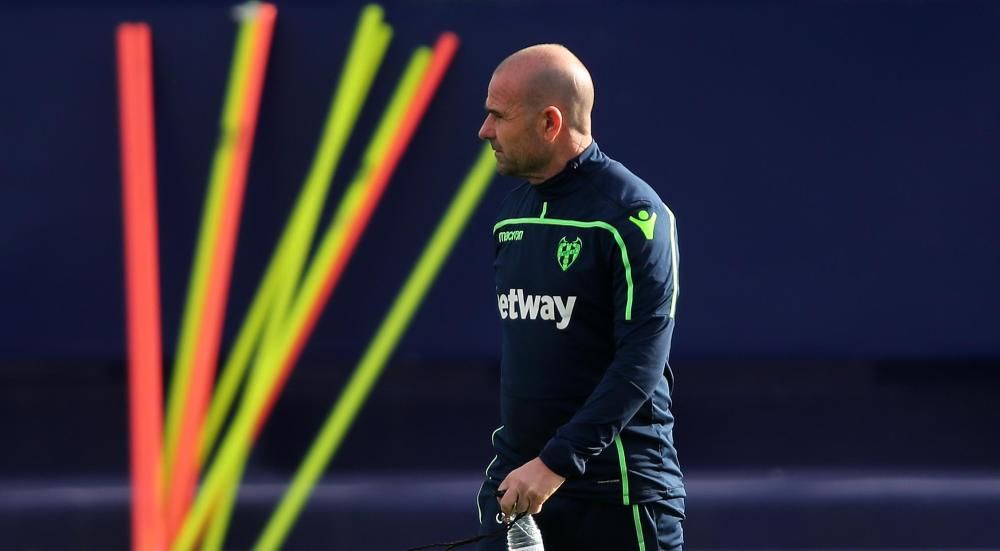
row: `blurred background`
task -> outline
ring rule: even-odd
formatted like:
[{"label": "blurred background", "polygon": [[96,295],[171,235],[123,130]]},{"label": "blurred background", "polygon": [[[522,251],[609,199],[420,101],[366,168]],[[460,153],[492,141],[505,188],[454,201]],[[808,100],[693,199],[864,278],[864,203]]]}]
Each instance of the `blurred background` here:
[{"label": "blurred background", "polygon": [[[594,136],[603,149],[650,183],[678,216],[682,286],[671,362],[675,375],[675,438],[688,483],[688,549],[893,548],[1000,548],[1000,193],[1000,4],[992,1],[659,2],[383,1],[394,37],[330,192],[335,206],[413,48],[450,29],[462,39],[458,53],[253,453],[226,548],[246,548],[254,539],[480,148],[477,137],[490,72],[505,55],[530,44],[555,41],[571,48],[589,68],[597,85]],[[122,238],[114,29],[121,21],[146,20],[153,31],[164,365],[172,363],[236,28],[227,2],[154,2],[14,3],[0,17],[0,527],[6,549],[121,549],[129,547],[128,450]],[[288,541],[286,549],[391,550],[476,534],[476,496],[498,421],[499,328],[493,289],[491,229],[499,203],[517,181],[496,178]],[[248,182],[222,352],[226,353],[310,163],[362,3],[280,2]]]}]

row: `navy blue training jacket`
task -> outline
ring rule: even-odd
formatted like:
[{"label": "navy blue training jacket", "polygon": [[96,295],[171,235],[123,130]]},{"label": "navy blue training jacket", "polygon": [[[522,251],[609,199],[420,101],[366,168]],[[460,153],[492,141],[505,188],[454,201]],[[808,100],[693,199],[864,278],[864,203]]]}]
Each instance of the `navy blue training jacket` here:
[{"label": "navy blue training jacket", "polygon": [[685,495],[672,435],[671,392],[674,379],[667,363],[678,290],[678,256],[674,216],[650,186],[592,144],[559,174],[537,186],[526,182],[513,190],[503,202],[494,229],[497,305],[502,322],[501,427],[492,435],[497,457],[487,469],[487,477],[500,481],[513,469],[538,456],[553,471],[567,478],[559,495],[630,504]]}]

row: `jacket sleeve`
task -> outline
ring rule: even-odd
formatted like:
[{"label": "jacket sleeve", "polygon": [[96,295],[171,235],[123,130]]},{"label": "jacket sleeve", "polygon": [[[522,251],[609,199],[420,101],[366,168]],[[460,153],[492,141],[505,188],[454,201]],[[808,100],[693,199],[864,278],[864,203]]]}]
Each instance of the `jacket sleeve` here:
[{"label": "jacket sleeve", "polygon": [[615,225],[618,233],[612,246],[615,352],[612,362],[595,389],[569,422],[559,428],[540,453],[541,461],[554,472],[568,478],[581,475],[585,472],[588,460],[602,452],[650,397],[664,373],[670,346],[678,287],[677,274],[678,253],[676,242],[676,228],[673,214],[661,202],[636,206]]}]

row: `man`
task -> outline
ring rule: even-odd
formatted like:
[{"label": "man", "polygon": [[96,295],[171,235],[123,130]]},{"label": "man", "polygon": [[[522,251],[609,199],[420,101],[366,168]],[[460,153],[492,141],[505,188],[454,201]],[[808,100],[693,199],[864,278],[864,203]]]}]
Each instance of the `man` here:
[{"label": "man", "polygon": [[[497,67],[489,84],[485,120],[478,134],[495,150],[498,172],[526,180],[504,200],[494,229],[497,303],[503,327],[501,377],[501,427],[492,434],[497,456],[489,466],[479,497],[481,535],[495,532],[520,511],[535,514],[547,551],[679,549],[683,543],[682,526],[685,493],[672,437],[671,388],[674,380],[667,364],[678,290],[676,234],[673,216],[650,186],[600,151],[591,134],[590,115],[594,99],[593,81],[584,65],[565,47],[548,44],[529,47],[511,55]],[[479,550],[507,549],[501,537],[482,540]]]}]

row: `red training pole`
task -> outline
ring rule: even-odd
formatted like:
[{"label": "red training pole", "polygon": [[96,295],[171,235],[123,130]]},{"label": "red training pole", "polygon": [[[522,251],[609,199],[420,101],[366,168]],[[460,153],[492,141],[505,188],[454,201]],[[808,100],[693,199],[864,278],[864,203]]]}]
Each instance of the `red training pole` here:
[{"label": "red training pole", "polygon": [[365,197],[348,229],[342,254],[337,256],[327,268],[327,273],[323,287],[292,347],[282,362],[282,370],[269,395],[267,404],[257,421],[256,435],[261,431],[279,395],[292,371],[322,312],[341,276],[393,173],[412,138],[458,47],[459,39],[453,32],[444,32],[437,41],[426,74],[417,90],[398,131],[394,137],[384,159],[372,173],[369,186],[370,191]]},{"label": "red training pole", "polygon": [[183,413],[167,509],[169,530],[171,541],[176,536],[187,514],[194,496],[200,469],[199,450],[205,415],[211,395],[217,363],[246,182],[270,47],[277,10],[273,4],[258,5],[249,68],[245,81],[238,128],[234,137],[235,145],[227,179],[226,196],[220,215],[219,227],[208,278],[201,324],[202,329],[197,338],[187,404]]},{"label": "red training pole", "polygon": [[132,535],[133,549],[139,551],[166,549],[161,471],[162,467],[162,358],[160,316],[154,125],[152,86],[152,50],[150,29],[145,23],[123,23],[117,29],[117,51],[120,131],[122,162],[122,186],[128,354],[128,381],[130,437]]}]

